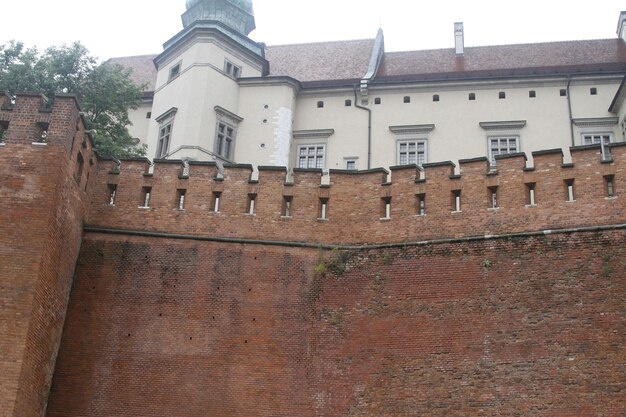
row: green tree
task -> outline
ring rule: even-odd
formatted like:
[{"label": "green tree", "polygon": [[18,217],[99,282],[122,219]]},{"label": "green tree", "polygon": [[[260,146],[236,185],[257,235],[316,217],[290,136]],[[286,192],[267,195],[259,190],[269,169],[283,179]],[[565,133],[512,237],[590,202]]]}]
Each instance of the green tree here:
[{"label": "green tree", "polygon": [[36,48],[26,48],[22,42],[11,41],[0,46],[0,90],[14,94],[22,92],[38,92],[52,99],[56,93],[66,93],[76,95],[82,110],[86,115],[87,128],[93,130],[96,148],[101,155],[119,157],[145,155],[145,147],[137,147],[137,140],[131,137],[127,128],[130,124],[128,113],[129,109],[136,109],[139,104],[143,86],[136,85],[131,78],[132,74],[130,69],[106,63],[98,65],[96,60],[82,44],[77,42],[70,45],[54,46],[39,54]]}]

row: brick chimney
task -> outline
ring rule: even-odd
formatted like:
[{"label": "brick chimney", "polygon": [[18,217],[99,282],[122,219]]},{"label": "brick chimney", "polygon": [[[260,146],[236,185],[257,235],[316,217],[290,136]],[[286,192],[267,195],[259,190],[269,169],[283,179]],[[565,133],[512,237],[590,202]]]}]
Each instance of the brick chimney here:
[{"label": "brick chimney", "polygon": [[457,56],[463,56],[464,52],[464,37],[463,22],[456,22],[455,24],[454,22],[455,42],[455,52]]}]

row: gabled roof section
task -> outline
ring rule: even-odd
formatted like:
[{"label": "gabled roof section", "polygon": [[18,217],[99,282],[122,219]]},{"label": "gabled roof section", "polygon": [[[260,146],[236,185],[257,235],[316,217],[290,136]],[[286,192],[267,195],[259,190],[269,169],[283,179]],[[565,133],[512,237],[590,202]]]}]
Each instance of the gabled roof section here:
[{"label": "gabled roof section", "polygon": [[271,46],[266,48],[266,58],[270,63],[270,76],[289,76],[304,83],[311,82],[349,80],[358,80],[366,74],[374,45],[375,39],[367,39],[363,40],[354,40]]},{"label": "gabled roof section", "polygon": [[158,55],[154,54],[149,55],[133,56],[111,58],[104,63],[107,64],[117,64],[123,67],[132,69],[132,73],[131,77],[134,82],[139,85],[146,85],[143,92],[154,92],[157,75],[157,71],[153,60]]},{"label": "gabled roof section", "polygon": [[409,80],[456,79],[490,77],[595,72],[618,72],[626,70],[626,44],[619,39],[609,39],[511,45],[476,47],[465,48],[464,56],[456,56],[454,48],[434,50],[398,52],[386,52],[377,79],[382,80]]}]

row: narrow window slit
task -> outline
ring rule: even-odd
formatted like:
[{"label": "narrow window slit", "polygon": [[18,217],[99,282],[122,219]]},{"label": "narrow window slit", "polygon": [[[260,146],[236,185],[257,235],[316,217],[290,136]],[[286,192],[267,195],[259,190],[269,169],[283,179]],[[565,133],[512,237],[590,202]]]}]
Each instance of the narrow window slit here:
[{"label": "narrow window slit", "polygon": [[143,204],[139,207],[146,208],[150,207],[151,193],[152,187],[142,187],[142,197],[141,204]]},{"label": "narrow window slit", "polygon": [[526,188],[526,204],[529,206],[536,206],[536,184],[534,183],[527,183],[525,184]]},{"label": "narrow window slit", "polygon": [[177,192],[177,209],[183,211],[185,208],[186,189],[178,189]]},{"label": "narrow window slit", "polygon": [[452,193],[452,211],[455,212],[461,212],[461,190],[453,190]]},{"label": "narrow window slit", "polygon": [[117,191],[117,184],[108,184],[108,192],[109,190],[108,203],[109,205],[114,206],[115,204],[116,197]]},{"label": "narrow window slit", "polygon": [[575,201],[574,186],[574,179],[566,179],[564,181],[566,193],[566,201],[570,202],[574,202]]},{"label": "narrow window slit", "polygon": [[283,199],[282,212],[282,216],[285,217],[292,217],[292,207],[293,197],[291,196],[284,196]]},{"label": "narrow window slit", "polygon": [[605,195],[610,198],[615,196],[614,175],[606,175],[605,177],[604,175],[605,191]]},{"label": "narrow window slit", "polygon": [[494,209],[499,207],[498,194],[498,187],[496,186],[491,186],[493,187],[488,187],[488,193],[490,201],[490,208]]},{"label": "narrow window slit", "polygon": [[389,196],[387,197],[383,197],[382,200],[382,219],[390,219],[391,217],[391,197]]},{"label": "narrow window slit", "polygon": [[248,196],[247,210],[247,214],[251,215],[255,214],[257,194],[251,193]]},{"label": "narrow window slit", "polygon": [[211,206],[211,211],[216,213],[220,213],[221,197],[221,192],[213,192]]},{"label": "narrow window slit", "polygon": [[417,214],[420,216],[424,216],[426,213],[426,204],[425,206],[426,200],[426,195],[423,193],[419,194],[417,194]]},{"label": "narrow window slit", "polygon": [[327,198],[320,198],[319,203],[319,213],[318,219],[321,220],[327,220],[328,218],[328,203],[329,199]]}]

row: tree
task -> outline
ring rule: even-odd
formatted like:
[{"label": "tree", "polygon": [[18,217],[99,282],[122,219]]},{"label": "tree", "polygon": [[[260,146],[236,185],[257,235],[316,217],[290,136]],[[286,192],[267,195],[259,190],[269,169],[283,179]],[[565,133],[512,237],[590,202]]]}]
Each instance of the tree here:
[{"label": "tree", "polygon": [[76,95],[82,110],[86,115],[87,128],[93,130],[96,148],[101,155],[119,157],[145,155],[145,147],[137,147],[137,140],[131,137],[127,128],[131,123],[128,116],[128,109],[136,109],[139,104],[143,86],[136,85],[131,78],[131,70],[120,66],[105,63],[97,66],[96,60],[79,41],[70,45],[54,46],[39,54],[36,48],[26,48],[22,42],[12,41],[0,46],[0,90],[13,94],[23,92],[38,92],[52,99],[56,93],[67,93]]}]

